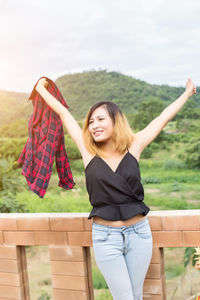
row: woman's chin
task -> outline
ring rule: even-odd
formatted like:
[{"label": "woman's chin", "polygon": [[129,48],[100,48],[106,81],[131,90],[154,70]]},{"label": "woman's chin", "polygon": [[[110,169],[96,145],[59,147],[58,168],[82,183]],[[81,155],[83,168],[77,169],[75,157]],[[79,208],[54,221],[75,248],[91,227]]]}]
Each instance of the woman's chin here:
[{"label": "woman's chin", "polygon": [[97,143],[101,143],[106,141],[106,139],[101,137],[93,137],[93,140]]},{"label": "woman's chin", "polygon": [[105,142],[104,141],[104,139],[102,139],[98,138],[100,139],[96,138],[93,140],[97,143]]}]

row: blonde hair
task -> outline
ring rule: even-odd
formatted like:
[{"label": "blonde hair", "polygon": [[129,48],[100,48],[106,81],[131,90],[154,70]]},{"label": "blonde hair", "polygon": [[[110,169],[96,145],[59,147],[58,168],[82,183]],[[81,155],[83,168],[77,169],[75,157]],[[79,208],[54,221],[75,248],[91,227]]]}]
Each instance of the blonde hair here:
[{"label": "blonde hair", "polygon": [[83,127],[83,139],[85,146],[90,153],[94,155],[104,156],[105,158],[105,154],[104,152],[101,148],[101,142],[95,142],[90,132],[89,131],[89,121],[91,116],[97,107],[104,106],[113,122],[114,127],[113,132],[112,138],[113,144],[113,151],[116,151],[120,153],[124,153],[126,149],[130,147],[133,142],[134,138],[134,135],[126,117],[115,103],[108,101],[100,101],[102,102],[98,102],[91,107],[86,116]]}]

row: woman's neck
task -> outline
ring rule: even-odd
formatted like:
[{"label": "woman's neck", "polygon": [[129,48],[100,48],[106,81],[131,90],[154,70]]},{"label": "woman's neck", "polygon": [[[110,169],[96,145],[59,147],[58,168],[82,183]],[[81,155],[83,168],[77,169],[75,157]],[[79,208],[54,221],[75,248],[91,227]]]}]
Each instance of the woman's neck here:
[{"label": "woman's neck", "polygon": [[110,142],[104,142],[103,144],[102,142],[100,149],[101,147],[101,149],[105,154],[106,155],[111,155],[115,153],[117,151],[115,151],[112,143]]}]

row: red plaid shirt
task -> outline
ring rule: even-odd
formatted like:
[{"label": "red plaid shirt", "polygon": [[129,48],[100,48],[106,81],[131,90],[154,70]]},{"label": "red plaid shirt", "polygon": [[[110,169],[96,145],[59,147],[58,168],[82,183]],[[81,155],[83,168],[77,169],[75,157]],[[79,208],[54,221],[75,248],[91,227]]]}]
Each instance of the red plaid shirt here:
[{"label": "red plaid shirt", "polygon": [[[46,103],[35,89],[37,83],[36,83],[28,100],[32,100],[34,111],[29,121],[28,128],[29,137],[21,154],[18,161],[23,166],[22,171],[22,175],[24,175],[31,190],[41,198],[43,198],[46,192],[49,182],[51,176],[54,159],[56,156],[56,166],[59,178],[58,186],[62,187],[65,189],[72,189],[75,184],[73,180],[72,173],[70,167],[69,162],[65,148],[63,127],[62,126],[62,122],[60,118]],[[53,96],[67,108],[69,108],[56,85],[53,81],[45,77],[49,84],[47,89]]]}]

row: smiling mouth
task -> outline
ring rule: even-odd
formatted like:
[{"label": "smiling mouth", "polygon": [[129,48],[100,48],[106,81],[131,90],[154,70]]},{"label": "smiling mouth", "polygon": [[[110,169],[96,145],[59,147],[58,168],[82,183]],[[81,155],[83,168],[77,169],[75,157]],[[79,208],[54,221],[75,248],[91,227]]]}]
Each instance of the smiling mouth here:
[{"label": "smiling mouth", "polygon": [[96,137],[102,134],[102,131],[98,131],[94,133],[95,138]]}]

